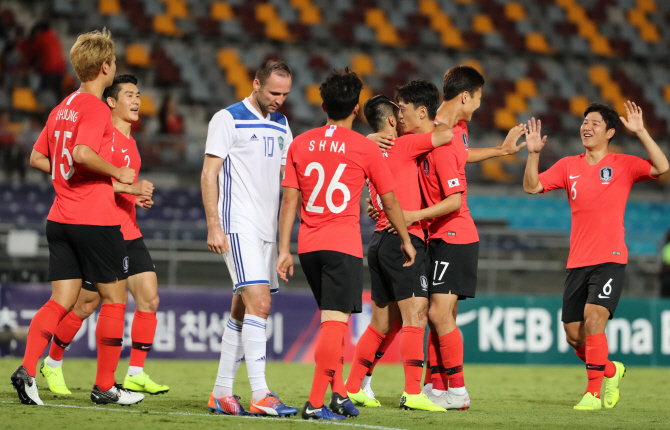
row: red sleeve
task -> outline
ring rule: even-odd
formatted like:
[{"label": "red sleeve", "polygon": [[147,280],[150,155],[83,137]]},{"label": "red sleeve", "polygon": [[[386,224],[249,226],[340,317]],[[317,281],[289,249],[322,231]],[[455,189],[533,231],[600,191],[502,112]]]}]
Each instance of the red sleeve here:
[{"label": "red sleeve", "polygon": [[547,170],[539,175],[539,180],[543,187],[542,193],[557,189],[567,189],[566,180],[566,170],[567,158],[562,158]]},{"label": "red sleeve", "polygon": [[50,158],[50,154],[48,140],[48,125],[43,128],[36,142],[33,147],[36,151],[42,154],[48,158]]},{"label": "red sleeve", "polygon": [[296,189],[300,189],[298,181],[297,174],[293,158],[294,158],[294,154],[298,145],[292,144],[289,149],[286,161],[285,169],[284,173],[284,177],[282,181],[282,186]]},{"label": "red sleeve", "polygon": [[652,165],[651,160],[643,159],[639,157],[633,156],[628,156],[627,169],[633,183],[641,182],[648,180],[657,179],[657,177],[652,176],[650,172]]},{"label": "red sleeve", "polygon": [[382,153],[377,148],[376,144],[372,144],[368,154],[362,154],[364,162],[363,164],[366,177],[371,181],[379,196],[392,191],[395,185],[393,178],[389,169],[383,159]]},{"label": "red sleeve", "polygon": [[107,122],[111,120],[111,114],[108,108],[103,105],[96,106],[87,111],[79,118],[77,136],[74,145],[84,145],[88,146],[96,152],[99,152]]},{"label": "red sleeve", "polygon": [[433,131],[429,133],[406,135],[397,139],[396,145],[400,145],[401,151],[406,155],[408,159],[416,159],[434,149],[432,142],[432,137]]},{"label": "red sleeve", "polygon": [[459,164],[458,157],[451,144],[438,148],[431,153],[434,163],[434,167],[440,187],[443,191],[445,197],[456,193],[465,191],[465,184],[461,181],[459,173]]}]

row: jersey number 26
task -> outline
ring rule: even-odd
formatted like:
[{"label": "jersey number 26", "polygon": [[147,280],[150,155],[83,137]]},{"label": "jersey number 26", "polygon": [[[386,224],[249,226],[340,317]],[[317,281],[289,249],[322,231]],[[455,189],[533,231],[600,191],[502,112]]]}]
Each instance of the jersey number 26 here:
[{"label": "jersey number 26", "polygon": [[[345,184],[338,182],[346,168],[346,164],[339,164],[337,169],[330,182],[326,191],[326,203],[329,210],[333,213],[337,214],[345,210],[351,197],[350,191]],[[317,162],[312,162],[306,168],[304,176],[311,176],[312,171],[316,170],[317,176],[317,182],[311,194],[305,209],[310,212],[323,213],[324,207],[315,205],[315,201],[323,186],[326,174],[322,165]],[[337,207],[333,202],[333,194],[336,190],[340,190],[344,196],[343,203]]]}]

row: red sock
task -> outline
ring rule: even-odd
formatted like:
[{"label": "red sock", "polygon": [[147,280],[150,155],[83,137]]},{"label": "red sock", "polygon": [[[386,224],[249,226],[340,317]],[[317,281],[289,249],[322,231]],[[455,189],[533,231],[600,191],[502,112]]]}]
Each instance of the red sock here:
[{"label": "red sock", "polygon": [[424,378],[423,385],[425,385],[432,382],[432,375],[431,371],[432,365],[436,359],[436,353],[435,346],[433,342],[432,331],[429,332],[426,342],[426,370]]},{"label": "red sock", "polygon": [[97,372],[95,384],[103,391],[110,389],[115,383],[115,379],[114,374],[117,368],[121,352],[124,327],[125,304],[116,303],[114,304],[102,304],[100,314],[97,323],[96,333],[97,353]]},{"label": "red sock", "polygon": [[152,346],[157,324],[156,313],[152,312],[142,312],[136,309],[133,321],[131,333],[132,341],[132,346],[129,366],[144,367],[146,357]]},{"label": "red sock", "polygon": [[53,300],[48,300],[39,310],[32,319],[29,329],[24,357],[22,364],[26,368],[29,375],[35,377],[37,364],[53,335],[56,328],[59,323],[68,312],[65,308]]},{"label": "red sock", "polygon": [[353,393],[358,393],[361,388],[361,383],[366,373],[371,372],[372,363],[375,359],[375,355],[378,351],[386,336],[383,335],[370,324],[359,339],[356,348],[350,371],[347,380],[346,387],[346,391]]},{"label": "red sock", "polygon": [[429,347],[431,366],[430,370],[431,376],[431,381],[433,385],[433,389],[437,390],[446,391],[448,387],[448,378],[445,372],[445,369],[443,361],[443,355],[440,349],[440,339],[436,331],[431,330],[429,336],[430,342]]},{"label": "red sock", "polygon": [[343,354],[342,345],[342,340],[348,323],[337,321],[326,321],[321,323],[321,330],[315,351],[315,360],[316,366],[312,385],[309,397],[309,401],[313,407],[318,408],[322,407],[326,390],[333,379],[340,360]]},{"label": "red sock", "polygon": [[371,376],[376,365],[383,356],[393,342],[397,334],[402,328],[402,323],[396,320],[390,332],[386,334],[386,336],[381,343],[378,348],[376,352],[375,357],[366,376]]},{"label": "red sock", "polygon": [[608,350],[607,341],[605,333],[586,336],[586,366],[588,378],[588,385],[585,393],[593,393],[595,397],[599,398],[608,356]]},{"label": "red sock", "polygon": [[59,323],[55,331],[49,352],[49,356],[54,360],[59,361],[63,359],[64,350],[67,348],[81,327],[84,320],[71,311]]},{"label": "red sock", "polygon": [[402,330],[400,345],[405,377],[405,392],[410,395],[421,394],[421,381],[423,370],[424,355],[422,346],[425,333],[425,329],[411,326],[404,326]]},{"label": "red sock", "polygon": [[343,397],[347,397],[347,392],[345,388],[343,376],[343,356],[345,343],[344,340],[344,335],[342,341],[341,355],[338,361],[337,367],[331,383],[331,389],[332,393],[336,393]]},{"label": "red sock", "polygon": [[448,387],[453,388],[464,387],[463,366],[463,343],[460,331],[457,327],[451,332],[439,338],[440,350],[443,361],[443,365],[448,376]]},{"label": "red sock", "polygon": [[574,349],[575,355],[579,358],[584,362],[586,362],[586,345],[583,345],[578,348],[576,348]]}]

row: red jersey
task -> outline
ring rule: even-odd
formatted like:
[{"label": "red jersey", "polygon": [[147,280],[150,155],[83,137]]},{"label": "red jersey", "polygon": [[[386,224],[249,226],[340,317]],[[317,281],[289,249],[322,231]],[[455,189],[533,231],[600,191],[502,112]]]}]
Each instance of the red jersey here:
[{"label": "red jersey", "polygon": [[300,189],[302,196],[301,221],[298,239],[298,254],[323,250],[335,251],[362,258],[363,254],[360,226],[360,197],[367,176],[381,195],[390,192],[394,184],[390,171],[382,159],[382,153],[374,142],[347,128],[327,125],[307,132],[295,138],[288,152],[284,178],[282,186]]},{"label": "red jersey", "polygon": [[467,244],[479,241],[479,237],[467,204],[467,185],[465,171],[468,155],[468,135],[467,124],[461,120],[453,129],[454,137],[449,144],[436,148],[427,155],[419,160],[419,174],[421,189],[427,206],[433,206],[456,192],[462,192],[462,204],[460,209],[430,221],[428,231],[428,239],[441,239],[447,243],[458,244]]},{"label": "red jersey", "polygon": [[[417,159],[435,148],[432,144],[432,132],[423,134],[411,134],[400,137],[395,141],[395,145],[382,154],[385,162],[395,178],[400,178],[393,190],[403,211],[414,211],[422,209],[422,200],[417,169]],[[380,215],[376,225],[376,231],[384,230],[387,225],[387,218],[385,214],[379,197],[373,184],[368,180],[368,186],[373,204]],[[417,222],[408,227],[408,232],[424,241],[424,234],[420,222]]]},{"label": "red jersey", "polygon": [[585,158],[586,154],[582,154],[563,158],[546,171],[538,176],[545,192],[562,188],[566,190],[571,210],[571,220],[570,251],[566,268],[582,267],[611,262],[615,263],[626,264],[628,259],[628,252],[625,243],[624,215],[627,198],[634,183],[655,178],[650,175],[651,162],[634,156],[610,153],[595,165],[590,165]]},{"label": "red jersey", "polygon": [[[141,159],[133,136],[127,137],[116,128],[114,131],[114,148],[112,152],[112,164],[117,167],[129,167],[135,170],[135,177],[134,182],[136,184],[141,165]],[[119,214],[121,229],[125,240],[131,240],[136,239],[142,236],[137,223],[136,216],[136,196],[124,193],[115,193],[115,199]]]},{"label": "red jersey", "polygon": [[75,92],[62,101],[50,114],[47,123],[34,146],[35,150],[51,159],[52,180],[56,194],[55,199],[47,218],[52,221],[67,224],[111,226],[120,224],[115,201],[111,178],[88,170],[74,162],[72,155],[76,145],[87,145],[105,160],[111,163],[114,129],[111,119],[111,114],[108,106],[92,94]]}]

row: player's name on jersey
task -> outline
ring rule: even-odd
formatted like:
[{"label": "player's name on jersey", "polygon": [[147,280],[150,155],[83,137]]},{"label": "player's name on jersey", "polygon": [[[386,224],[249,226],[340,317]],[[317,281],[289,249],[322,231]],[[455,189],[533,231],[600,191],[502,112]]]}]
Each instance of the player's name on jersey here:
[{"label": "player's name on jersey", "polygon": [[345,142],[334,141],[330,141],[330,146],[327,140],[320,140],[318,145],[314,139],[309,142],[309,151],[315,151],[315,150],[324,152],[326,151],[338,153],[346,153],[345,148]]},{"label": "player's name on jersey", "polygon": [[78,116],[78,112],[70,109],[60,109],[57,113],[56,121],[62,120],[76,122]]}]

